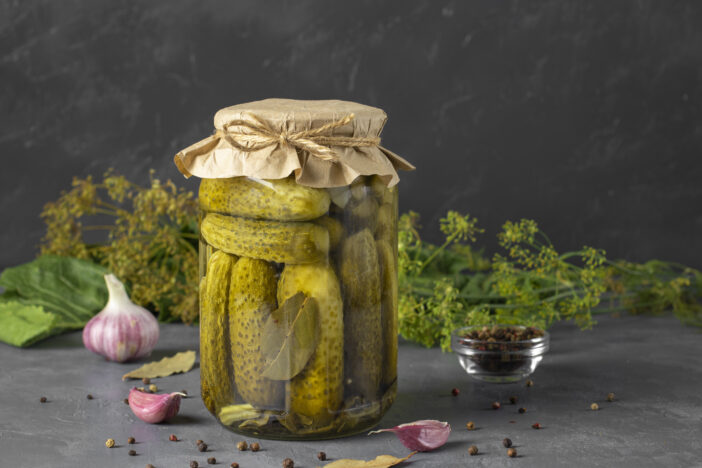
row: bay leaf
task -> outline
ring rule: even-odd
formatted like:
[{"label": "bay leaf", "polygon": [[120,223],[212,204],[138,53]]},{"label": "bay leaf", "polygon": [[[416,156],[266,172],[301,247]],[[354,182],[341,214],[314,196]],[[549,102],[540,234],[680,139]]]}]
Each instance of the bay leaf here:
[{"label": "bay leaf", "polygon": [[239,429],[244,429],[249,428],[255,430],[260,428],[268,424],[270,420],[273,413],[272,411],[265,411],[262,416],[254,419],[249,419],[238,425]]},{"label": "bay leaf", "polygon": [[[297,434],[307,434],[313,423],[313,419],[300,413],[290,412],[285,412],[285,413],[275,415],[278,422],[291,432]],[[335,428],[331,424],[326,428],[325,432],[330,431]]]},{"label": "bay leaf", "polygon": [[418,452],[413,452],[403,458],[399,458],[388,455],[380,455],[373,460],[368,461],[351,459],[343,459],[337,460],[324,466],[326,468],[386,468],[394,466],[407,460]]},{"label": "bay leaf", "polygon": [[289,380],[303,370],[315,350],[318,337],[318,307],[316,301],[300,292],[289,298],[276,310],[271,313],[263,327],[261,351],[266,361],[261,376],[274,380]]},{"label": "bay leaf", "polygon": [[159,361],[150,362],[122,376],[122,380],[130,379],[153,378],[164,377],[179,373],[185,373],[192,369],[195,362],[196,356],[196,352],[191,350],[178,353],[172,356],[163,358]]}]

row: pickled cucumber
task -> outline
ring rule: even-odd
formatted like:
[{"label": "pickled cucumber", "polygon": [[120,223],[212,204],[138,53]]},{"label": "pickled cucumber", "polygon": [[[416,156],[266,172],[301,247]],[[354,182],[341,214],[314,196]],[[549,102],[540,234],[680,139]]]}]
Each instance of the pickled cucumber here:
[{"label": "pickled cucumber", "polygon": [[229,301],[229,325],[233,366],[236,388],[246,402],[260,408],[281,408],[284,394],[284,383],[261,377],[265,361],[261,351],[261,331],[266,320],[276,306],[277,281],[274,267],[266,262],[261,260],[243,257],[232,267]]},{"label": "pickled cucumber", "polygon": [[381,267],[381,282],[383,290],[381,296],[381,318],[383,334],[383,354],[385,358],[383,365],[382,382],[385,389],[396,380],[397,374],[398,330],[397,314],[398,294],[398,279],[395,250],[387,240],[379,240],[377,244],[378,255]]},{"label": "pickled cucumber", "polygon": [[260,220],[256,220],[213,213],[207,213],[201,224],[201,233],[205,240],[214,247],[223,251],[244,257],[256,258],[279,263],[294,264],[301,264],[318,262],[326,258],[329,248],[329,233],[324,227],[311,223],[284,222]]},{"label": "pickled cucumber", "polygon": [[334,218],[327,216],[323,216],[312,221],[313,223],[326,228],[329,233],[329,242],[331,250],[335,249],[339,244],[344,234],[344,230],[343,226],[340,221]]},{"label": "pickled cucumber", "polygon": [[348,213],[352,230],[359,231],[365,228],[369,228],[371,232],[375,231],[377,221],[379,206],[376,200],[371,196],[366,196],[360,200],[356,201],[349,205],[350,209]]},{"label": "pickled cucumber", "polygon": [[397,186],[387,187],[380,177],[376,175],[372,179],[370,183],[371,190],[378,200],[379,204],[392,204],[396,193],[397,193]]},{"label": "pickled cucumber", "polygon": [[244,177],[236,177],[220,179],[203,179],[200,184],[199,195],[200,206],[203,210],[258,219],[266,219],[284,221],[302,221],[314,219],[329,211],[330,197],[326,190],[298,185],[293,177],[276,180],[263,180]]},{"label": "pickled cucumber", "polygon": [[290,412],[311,421],[311,427],[321,427],[330,423],[343,400],[343,355],[344,337],[343,306],[339,284],[333,268],[325,262],[307,265],[286,265],[281,276],[278,287],[278,302],[282,304],[285,300],[299,292],[314,298],[317,302],[319,314],[320,332],[317,347],[303,371],[292,379],[288,384]]},{"label": "pickled cucumber", "polygon": [[386,190],[388,190],[388,187],[386,185],[378,175],[376,175],[371,178],[369,185],[373,193],[379,200],[382,204],[382,199],[384,198]]},{"label": "pickled cucumber", "polygon": [[340,275],[344,296],[344,336],[346,380],[352,393],[358,394],[367,402],[377,400],[381,379],[383,360],[383,332],[381,320],[381,284],[379,260],[375,241],[369,229],[365,229],[343,240],[341,255]]},{"label": "pickled cucumber", "polygon": [[232,269],[237,261],[236,257],[221,251],[213,252],[208,262],[207,269],[207,276],[202,279],[200,287],[200,345],[201,387],[202,397],[206,406],[212,413],[217,414],[217,408],[230,403],[233,398],[231,383],[225,376],[231,375],[230,348],[228,337],[228,323],[229,293]]},{"label": "pickled cucumber", "polygon": [[[206,376],[202,363],[201,364],[201,393],[203,401],[206,407],[211,413],[216,414],[216,409],[211,395],[212,391],[212,379],[210,375]],[[204,276],[200,279],[199,290],[200,323],[200,351],[201,357],[204,356],[204,351],[205,349],[203,335],[207,333],[202,329],[202,323],[203,309],[207,307],[205,299],[206,277]]]},{"label": "pickled cucumber", "polygon": [[340,187],[332,187],[327,189],[329,195],[333,204],[331,208],[335,205],[337,207],[341,209],[345,208],[351,197],[351,192],[349,186],[342,186]]},{"label": "pickled cucumber", "polygon": [[375,233],[376,239],[383,240],[392,243],[393,238],[396,237],[396,225],[397,221],[396,216],[395,205],[391,204],[387,204],[381,206],[378,212]]}]

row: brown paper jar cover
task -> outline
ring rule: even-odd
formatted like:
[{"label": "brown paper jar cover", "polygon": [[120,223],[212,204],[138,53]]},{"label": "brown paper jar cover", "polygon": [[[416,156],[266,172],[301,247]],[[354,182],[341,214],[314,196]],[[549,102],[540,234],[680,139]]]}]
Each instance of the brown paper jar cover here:
[{"label": "brown paper jar cover", "polygon": [[[243,176],[261,179],[282,179],[293,173],[298,184],[313,187],[335,187],[349,185],[359,176],[376,175],[389,187],[399,183],[398,170],[413,170],[414,166],[401,157],[380,145],[380,135],[388,117],[382,109],[347,101],[335,100],[309,100],[267,99],[223,108],[214,115],[215,133],[179,152],[175,157],[175,164],[185,177],[224,178]],[[318,133],[314,131],[329,125],[340,125]],[[307,150],[308,146],[322,147],[320,151]]]}]

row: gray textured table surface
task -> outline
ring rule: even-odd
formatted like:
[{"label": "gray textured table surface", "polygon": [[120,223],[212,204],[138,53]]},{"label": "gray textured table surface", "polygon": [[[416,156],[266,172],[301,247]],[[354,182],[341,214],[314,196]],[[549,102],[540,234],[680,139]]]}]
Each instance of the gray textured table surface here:
[{"label": "gray textured table surface", "polygon": [[[683,467],[702,466],[702,334],[696,328],[684,327],[673,318],[627,317],[602,319],[593,331],[582,332],[564,323],[553,328],[551,350],[533,376],[535,386],[476,384],[459,367],[455,356],[405,343],[400,344],[400,382],[398,399],[380,425],[387,427],[419,419],[448,420],[454,429],[446,446],[432,453],[419,453],[405,466],[428,467],[477,466],[541,467],[580,466]],[[293,458],[296,468],[320,466],[315,454],[322,449],[331,458],[372,458],[380,454],[404,455],[409,453],[392,434],[364,435],[333,441],[307,442],[261,441],[262,451],[238,453],[234,444],[244,438],[224,429],[209,415],[199,398],[198,370],[155,381],[163,391],[187,390],[192,397],[183,401],[180,414],[170,424],[148,425],[135,418],[123,400],[132,384],[119,380],[121,375],[135,366],[109,363],[83,349],[79,333],[70,333],[24,351],[0,344],[0,467],[144,467],[148,462],[160,467],[188,467],[191,459],[207,467],[206,458],[215,456],[220,467],[237,460],[241,467],[280,467],[284,457]],[[152,357],[159,358],[197,345],[197,328],[164,324],[159,344]],[[500,441],[510,436],[520,456],[510,460]],[[206,454],[196,451],[194,440],[203,438],[212,450]],[[135,436],[137,457],[129,457],[126,437]],[[466,451],[470,444],[478,445],[481,454],[470,457]],[[108,450],[103,444],[107,438],[114,438],[119,446]],[[504,402],[500,410],[489,408],[494,399]],[[607,392],[616,392],[616,402],[605,402]],[[471,419],[478,428],[470,433],[464,426]],[[519,397],[519,405],[508,404],[511,394]],[[598,402],[602,410],[590,411],[590,403]],[[170,433],[176,434],[182,441],[168,442]],[[543,425],[542,431],[530,428],[535,421]],[[517,414],[518,405],[528,408],[526,414]],[[460,396],[451,396],[452,387],[460,388]],[[39,404],[40,396],[47,396],[48,403]]]}]

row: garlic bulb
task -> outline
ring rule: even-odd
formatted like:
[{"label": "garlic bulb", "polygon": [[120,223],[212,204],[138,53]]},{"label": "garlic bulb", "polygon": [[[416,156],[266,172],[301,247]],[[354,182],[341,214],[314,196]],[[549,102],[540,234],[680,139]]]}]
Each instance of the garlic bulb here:
[{"label": "garlic bulb", "polygon": [[181,398],[185,394],[177,392],[169,394],[154,394],[144,392],[134,387],[130,392],[128,398],[128,402],[131,409],[136,416],[143,421],[149,423],[154,424],[162,422],[172,418],[178,413],[180,406]]},{"label": "garlic bulb", "polygon": [[83,329],[83,341],[86,348],[93,352],[104,356],[109,360],[121,362],[142,357],[149,355],[159,339],[159,327],[156,318],[147,310],[131,302],[122,283],[113,274],[107,274],[105,279],[109,293],[109,299],[104,309],[89,321]]}]

